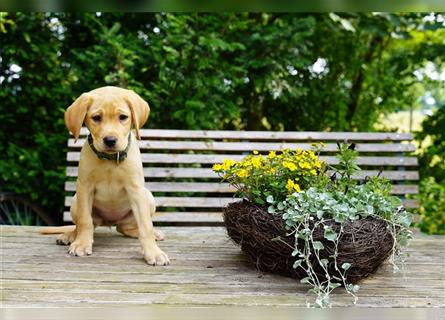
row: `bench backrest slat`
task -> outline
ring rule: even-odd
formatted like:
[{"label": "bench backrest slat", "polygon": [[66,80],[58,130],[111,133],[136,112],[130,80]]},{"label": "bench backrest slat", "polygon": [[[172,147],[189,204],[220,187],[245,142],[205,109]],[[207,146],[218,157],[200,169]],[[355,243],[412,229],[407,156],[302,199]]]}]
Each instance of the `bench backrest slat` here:
[{"label": "bench backrest slat", "polygon": [[[393,183],[392,193],[403,198],[408,194],[418,194],[417,180],[419,179],[417,168],[418,163],[417,158],[408,154],[415,150],[415,146],[410,143],[413,138],[411,134],[403,133],[331,132],[287,132],[178,130],[143,129],[139,131],[142,138],[139,144],[141,151],[147,188],[153,192],[156,199],[158,214],[155,219],[158,223],[213,224],[221,222],[221,207],[237,199],[233,197],[235,190],[229,184],[219,182],[219,176],[212,171],[211,166],[229,158],[238,161],[254,150],[265,153],[271,150],[281,150],[285,148],[309,150],[315,142],[325,142],[326,146],[322,149],[321,158],[331,164],[338,164],[335,154],[337,148],[336,141],[344,141],[355,142],[360,153],[358,164],[364,169],[355,179],[362,179],[366,176],[374,176],[383,168],[382,175]],[[68,165],[67,169],[66,194],[64,220],[70,221],[69,209],[76,186],[77,169],[81,147],[84,143],[87,132],[86,128],[82,128],[80,141],[68,140],[69,151],[67,155]],[[417,200],[403,199],[405,206],[412,208],[418,206]]]}]

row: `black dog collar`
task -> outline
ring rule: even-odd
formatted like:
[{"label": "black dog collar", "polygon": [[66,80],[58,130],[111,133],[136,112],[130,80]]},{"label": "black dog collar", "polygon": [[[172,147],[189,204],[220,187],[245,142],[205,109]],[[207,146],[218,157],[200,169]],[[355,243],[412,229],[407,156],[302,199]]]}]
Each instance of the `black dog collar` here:
[{"label": "black dog collar", "polygon": [[117,162],[118,165],[120,161],[121,161],[125,160],[127,156],[128,151],[130,147],[131,139],[131,133],[129,133],[128,138],[128,143],[126,148],[122,151],[114,153],[107,153],[98,151],[94,146],[93,139],[92,135],[90,133],[88,136],[88,143],[93,152],[94,152],[99,159],[108,160],[112,160]]}]

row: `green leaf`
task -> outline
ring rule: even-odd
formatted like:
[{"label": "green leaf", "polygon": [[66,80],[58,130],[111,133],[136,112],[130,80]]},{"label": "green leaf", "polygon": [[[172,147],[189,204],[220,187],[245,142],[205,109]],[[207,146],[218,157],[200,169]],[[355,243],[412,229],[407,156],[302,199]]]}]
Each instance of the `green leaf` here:
[{"label": "green leaf", "polygon": [[272,195],[268,195],[266,199],[267,203],[274,203],[274,197]]},{"label": "green leaf", "polygon": [[321,243],[323,242],[318,241],[314,241],[312,244],[314,249],[317,250],[323,250],[324,248],[323,244]]},{"label": "green leaf", "polygon": [[312,283],[311,282],[309,277],[306,277],[302,279],[301,278],[300,283],[305,284],[307,283],[308,284]]},{"label": "green leaf", "polygon": [[343,263],[341,267],[342,269],[347,270],[351,267],[351,264],[349,263]]},{"label": "green leaf", "polygon": [[328,261],[329,263],[328,259],[321,259],[320,261],[323,266],[326,267],[328,266]]},{"label": "green leaf", "polygon": [[341,286],[341,284],[339,283],[331,282],[329,285],[330,288],[333,289],[334,289]]},{"label": "green leaf", "polygon": [[303,260],[296,260],[293,265],[294,270],[295,269],[301,266]]},{"label": "green leaf", "polygon": [[325,227],[324,234],[324,238],[325,238],[330,241],[336,241],[337,237],[337,233],[330,227],[326,228]]}]

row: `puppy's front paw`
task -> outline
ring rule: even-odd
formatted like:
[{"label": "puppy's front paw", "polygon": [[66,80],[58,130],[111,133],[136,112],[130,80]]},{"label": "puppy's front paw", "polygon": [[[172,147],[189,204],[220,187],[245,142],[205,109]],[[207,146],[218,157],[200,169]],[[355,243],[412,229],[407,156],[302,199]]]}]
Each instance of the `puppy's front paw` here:
[{"label": "puppy's front paw", "polygon": [[90,241],[81,241],[75,240],[70,246],[68,252],[70,255],[79,256],[91,255],[92,253],[92,242]]},{"label": "puppy's front paw", "polygon": [[157,248],[144,252],[144,257],[147,263],[147,264],[155,266],[156,265],[160,265],[165,266],[170,264],[169,258],[168,257],[161,249]]}]

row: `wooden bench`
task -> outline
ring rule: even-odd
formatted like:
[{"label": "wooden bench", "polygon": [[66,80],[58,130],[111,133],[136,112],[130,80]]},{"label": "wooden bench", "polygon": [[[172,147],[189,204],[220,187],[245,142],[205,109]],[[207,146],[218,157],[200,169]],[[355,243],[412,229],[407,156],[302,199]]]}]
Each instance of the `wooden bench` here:
[{"label": "wooden bench", "polygon": [[[239,160],[254,150],[265,153],[270,150],[295,149],[310,149],[312,143],[325,142],[326,146],[323,151],[321,158],[331,164],[336,164],[335,152],[337,148],[336,141],[344,141],[355,142],[361,155],[357,163],[365,170],[359,178],[363,179],[366,175],[373,176],[383,169],[382,175],[392,181],[393,185],[392,193],[403,198],[406,208],[418,207],[417,201],[405,199],[405,195],[418,193],[417,157],[408,155],[416,149],[411,143],[412,135],[403,133],[327,132],[209,131],[181,130],[152,130],[142,129],[141,134],[140,149],[141,149],[147,188],[155,195],[158,212],[154,221],[158,224],[176,224],[214,225],[222,222],[221,208],[230,202],[235,201],[233,197],[234,189],[226,183],[220,183],[219,177],[211,169],[212,165],[227,158]],[[67,155],[68,164],[65,188],[67,195],[65,202],[66,206],[64,221],[71,221],[69,209],[75,189],[75,182],[80,149],[84,142],[87,130],[83,129],[79,140],[75,143],[73,139],[68,140],[69,151]]]},{"label": "wooden bench", "polygon": [[[277,312],[277,307],[286,308],[305,307],[308,300],[306,293],[308,287],[292,279],[276,275],[258,273],[247,261],[240,249],[229,240],[224,227],[215,225],[221,224],[221,207],[232,200],[233,190],[228,185],[219,183],[219,178],[211,171],[211,165],[226,158],[239,159],[252,150],[263,152],[285,148],[309,148],[312,142],[321,141],[328,142],[322,157],[331,163],[335,163],[336,140],[356,141],[361,154],[360,163],[366,174],[375,175],[383,165],[385,175],[393,181],[393,193],[400,196],[417,193],[417,159],[408,154],[415,150],[409,134],[381,133],[262,132],[155,130],[142,130],[141,146],[148,188],[156,195],[159,213],[156,221],[167,237],[159,246],[169,255],[172,264],[167,267],[152,267],[146,265],[141,255],[139,241],[119,235],[114,228],[99,227],[96,231],[92,257],[70,257],[65,246],[56,246],[54,235],[44,236],[39,234],[41,227],[2,226],[0,235],[2,268],[2,307],[72,307],[159,306],[165,310],[165,306],[182,307],[196,307],[200,310],[217,306],[221,308],[211,310],[213,316],[235,312],[246,306],[267,306],[263,311]],[[445,307],[444,237],[424,235],[416,232],[409,248],[405,273],[394,273],[387,262],[375,274],[362,282],[357,307]],[[76,143],[70,139],[66,206],[68,210],[74,189],[80,147],[83,141]],[[330,296],[334,306],[353,306],[350,296],[339,288]],[[297,315],[303,311],[292,309],[288,314]],[[408,207],[417,206],[414,201],[405,201]]]}]

